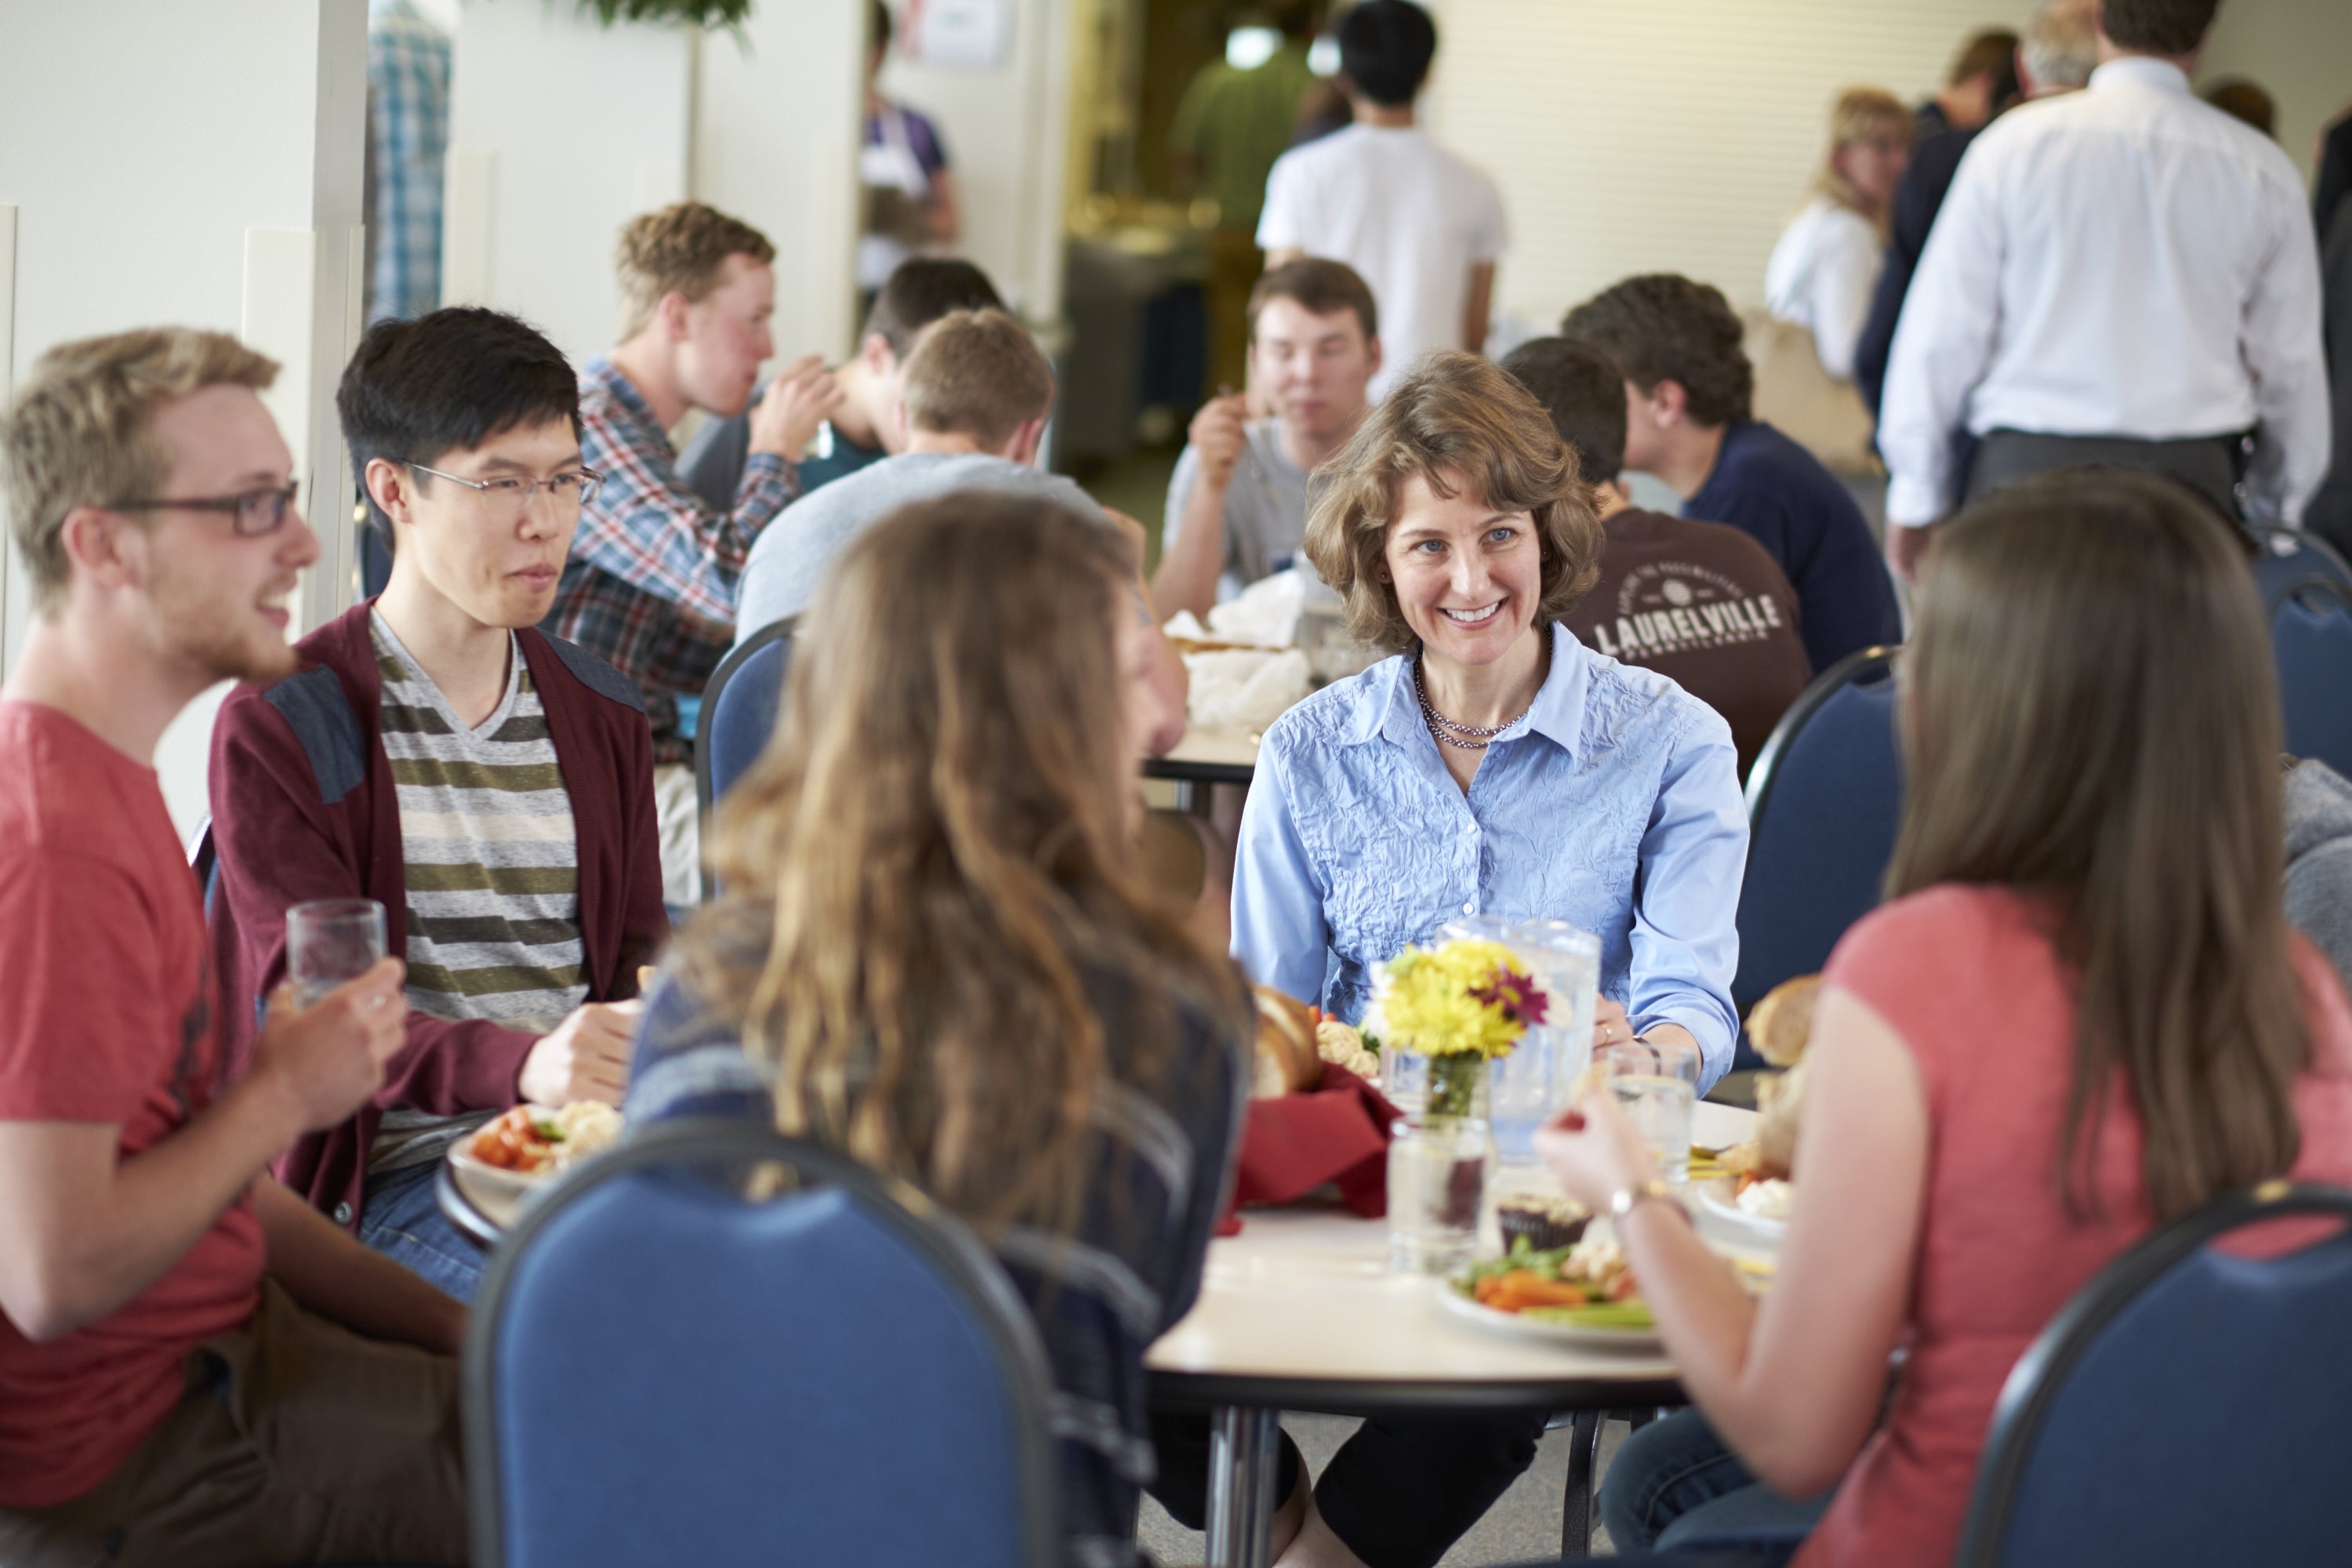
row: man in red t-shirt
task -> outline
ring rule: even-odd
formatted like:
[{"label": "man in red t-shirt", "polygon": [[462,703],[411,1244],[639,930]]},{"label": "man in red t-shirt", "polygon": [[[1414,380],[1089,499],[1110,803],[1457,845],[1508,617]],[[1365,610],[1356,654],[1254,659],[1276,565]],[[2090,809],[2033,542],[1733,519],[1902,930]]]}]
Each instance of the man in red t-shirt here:
[{"label": "man in red t-shirt", "polygon": [[341,1121],[368,1099],[403,1038],[402,965],[390,959],[306,1009],[276,995],[247,1076],[223,1086],[217,996],[198,891],[169,819],[151,761],[163,729],[195,695],[224,679],[268,679],[292,670],[285,602],[319,545],[292,503],[291,457],[258,396],[277,367],[225,335],[162,328],[66,344],[44,356],[0,428],[15,538],[33,584],[37,617],[0,693],[0,1563],[197,1564],[352,1560],[462,1563],[467,1552],[454,1363],[464,1310],[399,1266],[373,1254],[262,1173],[296,1137]]},{"label": "man in red t-shirt", "polygon": [[1605,535],[1596,584],[1565,617],[1569,627],[1589,646],[1624,663],[1653,668],[1720,712],[1731,726],[1743,780],[1778,721],[1811,679],[1796,592],[1767,550],[1738,528],[1633,509],[1619,479],[1628,429],[1622,373],[1602,350],[1580,341],[1545,337],[1525,343],[1500,363],[1543,403],[1561,437],[1576,453],[1583,478],[1592,485]]}]

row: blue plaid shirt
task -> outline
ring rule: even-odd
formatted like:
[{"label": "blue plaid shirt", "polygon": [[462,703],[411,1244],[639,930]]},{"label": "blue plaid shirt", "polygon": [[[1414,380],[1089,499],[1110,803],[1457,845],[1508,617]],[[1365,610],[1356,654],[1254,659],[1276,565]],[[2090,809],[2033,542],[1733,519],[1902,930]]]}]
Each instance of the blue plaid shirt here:
[{"label": "blue plaid shirt", "polygon": [[698,696],[730,647],[740,574],[756,536],[798,493],[793,467],[772,453],[750,456],[731,511],[708,506],[679,477],[671,443],[640,393],[617,368],[601,355],[587,362],[580,376],[583,461],[604,479],[582,516],[546,629],[590,649],[634,680],[646,700],[657,765],[689,762],[691,743],[678,733],[677,698]]},{"label": "blue plaid shirt", "polygon": [[439,304],[444,174],[450,119],[451,40],[421,15],[408,0],[370,0],[367,58],[371,244],[370,320],[414,318],[435,310]]}]

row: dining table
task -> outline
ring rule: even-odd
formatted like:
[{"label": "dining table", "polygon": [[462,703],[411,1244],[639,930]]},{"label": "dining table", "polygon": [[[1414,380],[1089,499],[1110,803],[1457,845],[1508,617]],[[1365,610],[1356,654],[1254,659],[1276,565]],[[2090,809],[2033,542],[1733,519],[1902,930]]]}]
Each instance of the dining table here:
[{"label": "dining table", "polygon": [[[1564,1557],[1588,1554],[1601,1426],[1612,1411],[1637,1415],[1684,1401],[1675,1369],[1656,1347],[1563,1342],[1517,1334],[1462,1318],[1441,1302],[1442,1279],[1391,1269],[1386,1221],[1313,1199],[1281,1207],[1242,1209],[1238,1232],[1211,1241],[1199,1295],[1189,1312],[1148,1349],[1145,1362],[1156,1406],[1208,1412],[1212,1426],[1205,1568],[1266,1568],[1275,1508],[1279,1415],[1284,1409],[1360,1416],[1488,1409],[1541,1410],[1570,1417],[1571,1444],[1561,1532]],[[519,1198],[469,1189],[455,1165],[445,1160],[436,1178],[438,1205],[457,1228],[488,1247],[515,1218]],[[1754,1136],[1755,1112],[1701,1100],[1693,1111],[1694,1147],[1717,1151]],[[1493,1200],[1520,1193],[1558,1193],[1554,1179],[1539,1163],[1497,1165],[1482,1221],[1485,1246],[1498,1250]],[[1698,1206],[1693,1213],[1702,1236],[1730,1256],[1769,1257],[1754,1239]]]},{"label": "dining table", "polygon": [[[1487,1409],[1542,1410],[1570,1417],[1570,1462],[1563,1514],[1563,1556],[1588,1553],[1600,1427],[1610,1412],[1644,1413],[1684,1402],[1674,1365],[1657,1350],[1563,1342],[1515,1335],[1456,1316],[1439,1299],[1444,1280],[1390,1269],[1386,1222],[1361,1218],[1338,1205],[1310,1204],[1243,1211],[1239,1234],[1212,1241],[1200,1295],[1191,1311],[1150,1348],[1145,1358],[1155,1405],[1209,1412],[1211,1450],[1205,1568],[1263,1568],[1268,1560],[1278,1452],[1278,1414],[1285,1409],[1360,1416]],[[1753,1136],[1754,1112],[1701,1101],[1693,1117],[1694,1145],[1724,1149]],[[1496,1194],[1559,1190],[1541,1165],[1504,1165],[1496,1172]],[[1702,1208],[1695,1215],[1702,1235],[1729,1255],[1760,1256],[1752,1237],[1722,1226]],[[1489,1204],[1486,1243],[1496,1245]]]},{"label": "dining table", "polygon": [[1142,771],[1145,777],[1173,782],[1177,786],[1177,808],[1205,815],[1208,792],[1199,786],[1223,784],[1245,787],[1252,782],[1260,742],[1259,732],[1198,727],[1190,728],[1177,745],[1165,754],[1146,760]]}]

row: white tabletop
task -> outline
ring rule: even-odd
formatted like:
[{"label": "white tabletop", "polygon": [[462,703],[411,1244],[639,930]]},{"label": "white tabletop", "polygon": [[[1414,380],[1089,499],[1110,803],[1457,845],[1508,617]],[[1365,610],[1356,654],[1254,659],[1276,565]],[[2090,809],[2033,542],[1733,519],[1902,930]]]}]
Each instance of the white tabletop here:
[{"label": "white tabletop", "polygon": [[[1212,1242],[1201,1297],[1191,1312],[1147,1352],[1147,1366],[1160,1373],[1327,1384],[1332,1403],[1346,1404],[1348,1384],[1431,1384],[1465,1392],[1587,1382],[1654,1383],[1673,1378],[1674,1367],[1656,1353],[1524,1340],[1480,1327],[1453,1315],[1438,1302],[1432,1279],[1388,1271],[1386,1221],[1362,1219],[1339,1207],[1245,1209],[1241,1234]],[[1754,1113],[1702,1103],[1694,1122],[1695,1142],[1721,1148],[1749,1137]],[[1554,1190],[1541,1167],[1506,1167],[1496,1184],[1502,1191]]]},{"label": "white tabletop", "polygon": [[1259,736],[1252,732],[1217,730],[1195,727],[1188,730],[1182,739],[1162,760],[1172,763],[1255,767],[1258,756]]}]

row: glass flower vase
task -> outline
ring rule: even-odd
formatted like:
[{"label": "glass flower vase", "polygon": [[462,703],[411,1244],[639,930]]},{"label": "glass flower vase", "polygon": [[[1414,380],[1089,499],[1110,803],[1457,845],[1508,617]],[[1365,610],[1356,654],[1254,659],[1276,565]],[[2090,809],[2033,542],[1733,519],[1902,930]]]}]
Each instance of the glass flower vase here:
[{"label": "glass flower vase", "polygon": [[1475,1052],[1454,1052],[1427,1058],[1427,1091],[1423,1110],[1428,1117],[1486,1118],[1489,1110],[1489,1064],[1487,1058]]}]

